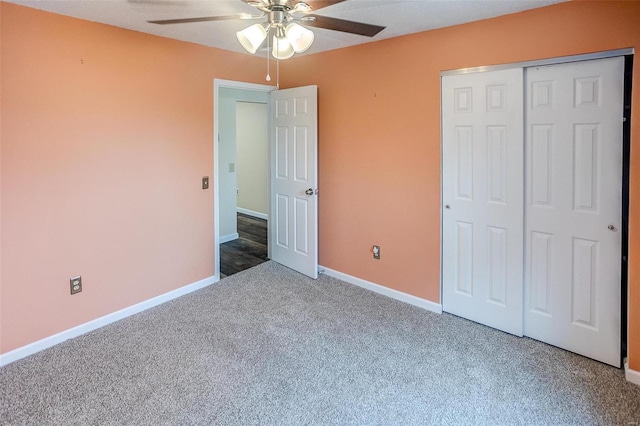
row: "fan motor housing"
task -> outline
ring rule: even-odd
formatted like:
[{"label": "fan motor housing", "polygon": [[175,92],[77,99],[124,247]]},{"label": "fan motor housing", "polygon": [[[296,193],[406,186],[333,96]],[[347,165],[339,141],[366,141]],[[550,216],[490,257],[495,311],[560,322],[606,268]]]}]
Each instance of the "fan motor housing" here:
[{"label": "fan motor housing", "polygon": [[279,6],[283,7],[287,9],[291,9],[293,8],[291,0],[271,0],[270,3],[271,6]]},{"label": "fan motor housing", "polygon": [[283,10],[277,10],[277,9],[269,12],[268,16],[268,20],[271,25],[277,25],[285,23],[287,19],[287,13]]}]

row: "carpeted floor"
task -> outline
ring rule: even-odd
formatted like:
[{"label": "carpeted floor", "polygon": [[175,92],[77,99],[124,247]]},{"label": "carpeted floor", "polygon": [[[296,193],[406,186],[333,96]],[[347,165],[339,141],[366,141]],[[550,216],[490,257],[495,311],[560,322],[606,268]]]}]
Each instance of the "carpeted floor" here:
[{"label": "carpeted floor", "polygon": [[640,423],[640,388],[625,381],[622,371],[526,338],[519,338],[446,314],[433,314],[322,275],[314,282],[271,261],[224,279],[219,283],[0,368],[0,424],[75,425],[277,425],[322,424],[358,425],[425,424],[627,425]]}]

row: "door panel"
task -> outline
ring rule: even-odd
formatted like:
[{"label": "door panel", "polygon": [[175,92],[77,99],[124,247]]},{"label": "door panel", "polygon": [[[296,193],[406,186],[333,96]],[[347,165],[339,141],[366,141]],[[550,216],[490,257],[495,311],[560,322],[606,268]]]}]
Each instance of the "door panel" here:
[{"label": "door panel", "polygon": [[317,186],[317,86],[303,87],[272,92],[272,137],[271,216],[273,223],[270,229],[270,241],[275,241],[271,248],[271,259],[313,278],[317,278],[318,261],[317,232],[317,217],[318,211],[316,190]]},{"label": "door panel", "polygon": [[620,292],[622,197],[622,177],[623,57],[526,69],[526,116],[525,303],[524,331],[526,335],[615,366],[620,367]]},{"label": "door panel", "polygon": [[523,121],[523,69],[507,70],[442,77],[442,90],[443,173],[442,250],[443,310],[517,335],[522,335],[523,207]]}]

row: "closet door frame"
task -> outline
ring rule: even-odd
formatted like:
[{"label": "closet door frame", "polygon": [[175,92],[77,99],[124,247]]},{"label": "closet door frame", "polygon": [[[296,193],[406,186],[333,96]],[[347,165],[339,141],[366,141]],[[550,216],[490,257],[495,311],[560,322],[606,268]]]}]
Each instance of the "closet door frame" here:
[{"label": "closet door frame", "polygon": [[[629,215],[629,183],[630,149],[631,101],[631,90],[633,58],[635,52],[633,48],[627,48],[593,53],[504,64],[443,71],[441,73],[441,78],[447,76],[516,68],[525,68],[616,57],[625,57],[624,75],[623,140],[623,162],[622,191],[621,266],[621,359],[627,355],[628,328],[628,237]],[[444,207],[444,195],[441,188],[441,266],[440,270],[441,294],[440,300],[441,306],[444,292],[443,283],[443,242],[442,214]],[[441,131],[441,141],[443,136]]]}]

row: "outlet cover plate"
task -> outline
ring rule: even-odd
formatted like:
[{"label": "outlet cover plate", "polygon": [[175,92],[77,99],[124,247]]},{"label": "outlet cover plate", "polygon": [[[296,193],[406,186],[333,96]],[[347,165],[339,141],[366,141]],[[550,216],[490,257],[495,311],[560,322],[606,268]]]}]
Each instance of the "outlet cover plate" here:
[{"label": "outlet cover plate", "polygon": [[82,280],[81,276],[78,276],[70,278],[70,287],[71,295],[78,293],[82,291]]},{"label": "outlet cover plate", "polygon": [[373,258],[377,260],[380,260],[380,246],[376,245],[374,245],[372,250],[373,252]]},{"label": "outlet cover plate", "polygon": [[206,176],[202,178],[202,189],[204,190],[209,188],[209,178],[210,177]]}]

